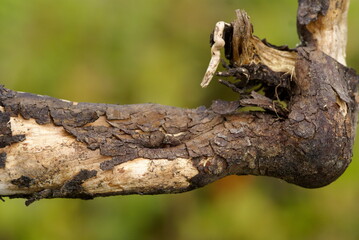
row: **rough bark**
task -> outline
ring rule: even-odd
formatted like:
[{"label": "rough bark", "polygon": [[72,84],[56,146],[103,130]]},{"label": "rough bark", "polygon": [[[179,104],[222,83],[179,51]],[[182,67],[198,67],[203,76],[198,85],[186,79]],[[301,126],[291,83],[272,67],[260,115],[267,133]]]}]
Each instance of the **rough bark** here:
[{"label": "rough bark", "polygon": [[[354,70],[345,67],[346,17],[349,1],[343,0],[320,0],[314,1],[300,0],[298,12],[298,32],[303,44],[295,49],[276,47],[252,35],[252,29],[244,11],[237,11],[237,18],[228,30],[230,37],[226,36],[226,56],[230,62],[227,72],[218,74],[242,79],[238,85],[223,81],[226,85],[239,92],[258,83],[264,84],[265,96],[253,92],[248,96],[232,102],[214,101],[210,108],[184,109],[154,104],[124,105],[77,103],[28,93],[16,92],[0,86],[0,196],[28,198],[27,204],[43,198],[79,198],[88,199],[99,196],[134,194],[152,194],[184,192],[200,187],[228,175],[254,175],[271,176],[308,188],[323,187],[336,179],[345,171],[351,160],[357,113],[356,90],[359,79]],[[238,112],[241,106],[260,106],[264,111]],[[278,98],[286,103],[286,107],[278,106]]]}]

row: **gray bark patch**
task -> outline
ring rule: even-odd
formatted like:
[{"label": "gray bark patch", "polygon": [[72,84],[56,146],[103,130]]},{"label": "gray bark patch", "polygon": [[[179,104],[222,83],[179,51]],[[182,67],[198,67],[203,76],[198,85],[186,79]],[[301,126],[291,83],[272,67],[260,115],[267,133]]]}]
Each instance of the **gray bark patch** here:
[{"label": "gray bark patch", "polygon": [[33,183],[34,181],[35,180],[27,176],[22,176],[19,178],[15,179],[11,181],[11,183],[19,187],[20,188],[29,188]]},{"label": "gray bark patch", "polygon": [[1,152],[3,153],[0,153],[0,169],[6,168],[5,167],[6,163],[6,159],[7,155],[5,152]]},{"label": "gray bark patch", "polygon": [[20,142],[25,140],[25,135],[21,134],[22,135],[12,135],[12,133],[10,123],[10,114],[6,112],[0,112],[0,148],[3,148],[10,145],[14,143]]},{"label": "gray bark patch", "polygon": [[82,193],[84,189],[83,188],[81,185],[87,180],[97,175],[97,171],[95,170],[83,170],[83,169],[70,180],[64,184],[60,191],[63,195],[74,194]]}]

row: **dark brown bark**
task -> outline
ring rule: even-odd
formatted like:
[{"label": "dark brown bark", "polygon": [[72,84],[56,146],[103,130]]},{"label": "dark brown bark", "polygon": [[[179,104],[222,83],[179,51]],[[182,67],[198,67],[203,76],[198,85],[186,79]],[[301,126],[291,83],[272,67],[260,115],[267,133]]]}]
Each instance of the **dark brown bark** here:
[{"label": "dark brown bark", "polygon": [[[4,108],[0,115],[1,146],[4,150],[0,154],[0,170],[6,175],[7,168],[18,168],[2,182],[10,181],[10,191],[0,191],[5,196],[30,198],[29,202],[43,198],[66,197],[88,198],[121,194],[150,194],[184,192],[200,187],[228,175],[258,175],[275,177],[308,188],[322,187],[337,179],[346,169],[352,159],[352,149],[355,133],[357,111],[356,92],[359,79],[354,70],[348,68],[320,50],[320,41],[306,28],[328,13],[330,4],[346,1],[299,1],[298,20],[298,29],[303,45],[295,49],[278,48],[254,38],[248,42],[258,49],[243,59],[243,47],[248,47],[247,42],[238,42],[238,32],[236,28],[245,21],[239,10],[237,19],[232,25],[233,38],[231,48],[234,54],[226,54],[230,61],[228,75],[243,79],[242,75],[245,68],[246,82],[232,86],[240,91],[253,84],[262,83],[267,96],[260,97],[256,92],[237,102],[214,101],[210,108],[184,109],[154,104],[145,104],[121,106],[105,104],[73,103],[49,97],[17,92],[0,87],[0,105]],[[15,165],[8,160],[18,146],[27,141],[27,134],[15,134],[9,118],[34,119],[39,126],[53,127],[62,130],[70,138],[76,139],[78,143],[71,143],[79,152],[88,151],[98,151],[102,157],[88,163],[89,158],[85,158],[71,174],[62,174],[72,168],[67,166],[68,162],[53,162],[55,170],[32,168],[21,168],[22,161]],[[121,164],[145,158],[155,164],[165,159],[171,161],[186,159],[193,166],[196,173],[185,177],[188,184],[176,185],[176,181],[171,179],[171,175],[155,175],[167,184],[160,183],[145,186],[110,188],[101,191],[83,184],[88,180],[97,181],[98,189],[103,182],[102,175],[126,170]],[[257,51],[268,51],[285,62],[289,55],[288,67],[293,60],[293,74],[275,71],[259,57],[254,63],[250,61],[262,53]],[[265,111],[240,112],[236,109],[246,105],[262,107]],[[288,106],[282,109],[275,101],[279,96]],[[251,30],[246,33],[247,39],[252,39]]]}]

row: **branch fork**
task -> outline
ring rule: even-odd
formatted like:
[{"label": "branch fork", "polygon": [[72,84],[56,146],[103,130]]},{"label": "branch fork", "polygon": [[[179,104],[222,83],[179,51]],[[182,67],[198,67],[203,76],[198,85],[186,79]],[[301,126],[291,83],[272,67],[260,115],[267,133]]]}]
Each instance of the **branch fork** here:
[{"label": "branch fork", "polygon": [[[231,102],[215,100],[210,108],[184,109],[155,104],[119,105],[83,103],[76,103],[48,97],[13,91],[0,85],[0,196],[28,198],[27,204],[45,198],[76,198],[89,199],[100,196],[140,194],[180,193],[198,188],[229,175],[258,175],[275,177],[300,186],[310,188],[322,187],[331,183],[343,173],[351,161],[357,116],[357,103],[355,99],[359,79],[354,70],[347,68],[343,63],[344,36],[336,33],[345,33],[348,0],[321,0],[317,1],[299,0],[298,29],[302,44],[294,49],[274,46],[254,36],[252,26],[246,13],[237,9],[237,19],[230,24],[218,22],[214,31],[211,51],[212,57],[201,86],[206,88],[214,75],[220,62],[220,52],[223,47],[228,63],[228,69],[218,75],[239,78],[237,82],[221,81],[227,86],[241,95],[239,99]],[[244,106],[259,106],[263,111],[242,112],[237,110]]]}]

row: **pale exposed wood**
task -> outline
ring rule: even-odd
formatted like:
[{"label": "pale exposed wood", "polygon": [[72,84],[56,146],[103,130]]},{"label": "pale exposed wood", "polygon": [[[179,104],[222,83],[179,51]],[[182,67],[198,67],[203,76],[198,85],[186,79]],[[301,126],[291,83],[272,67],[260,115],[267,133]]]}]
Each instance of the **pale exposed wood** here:
[{"label": "pale exposed wood", "polygon": [[346,56],[347,34],[347,18],[350,0],[330,0],[329,3],[329,8],[327,14],[323,16],[324,15],[319,14],[317,20],[310,22],[307,26],[308,31],[312,34],[313,41],[315,42],[315,47],[332,57],[344,65],[346,65]]},{"label": "pale exposed wood", "polygon": [[239,46],[238,48],[234,48],[234,52],[233,61],[237,66],[255,64],[261,64],[265,65],[275,72],[281,72],[284,74],[294,75],[295,64],[297,57],[296,52],[292,51],[281,51],[266,45],[257,37],[253,33],[253,28],[248,16],[246,12],[242,10],[236,10],[237,18],[233,25],[233,46]]},{"label": "pale exposed wood", "polygon": [[[5,168],[0,170],[0,195],[29,194],[45,189],[52,189],[61,188],[65,183],[83,169],[97,170],[98,174],[87,181],[82,186],[85,191],[92,194],[113,193],[139,192],[145,194],[150,190],[155,189],[162,189],[164,192],[169,191],[174,192],[175,189],[181,190],[190,186],[188,180],[199,173],[189,159],[179,158],[171,160],[165,159],[158,159],[154,160],[142,158],[138,158],[120,165],[116,166],[111,170],[104,171],[100,169],[100,163],[111,158],[102,156],[98,150],[93,151],[87,148],[85,144],[77,141],[74,137],[70,136],[62,127],[57,127],[52,124],[42,125],[37,124],[34,119],[26,120],[20,117],[12,117],[10,123],[15,134],[26,134],[26,140],[9,146],[4,149],[7,154],[7,163]],[[28,188],[19,188],[13,184],[8,184],[14,179],[20,178],[22,176],[29,176],[39,182],[31,184]],[[95,125],[106,123],[102,120],[95,122]]]}]

